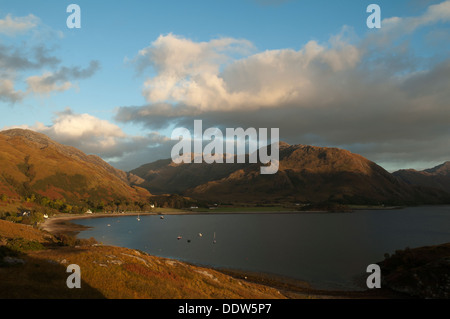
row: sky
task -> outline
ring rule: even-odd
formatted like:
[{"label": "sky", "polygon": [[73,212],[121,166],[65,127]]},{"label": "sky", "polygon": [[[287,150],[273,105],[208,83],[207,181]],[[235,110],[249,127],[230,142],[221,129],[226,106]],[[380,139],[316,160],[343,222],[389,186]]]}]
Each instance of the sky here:
[{"label": "sky", "polygon": [[[280,140],[288,143],[343,148],[366,157],[390,171],[402,168],[426,169],[450,160],[450,1],[416,0],[341,0],[262,0],[170,1],[0,0],[0,130],[20,127],[40,132],[61,143],[74,146],[89,154],[96,154],[118,168],[128,171],[158,159],[169,158],[175,142],[171,140],[171,132],[178,127],[192,128],[195,120],[202,120],[205,128],[280,128]],[[365,11],[372,2],[381,8],[381,28],[369,29],[366,22],[370,14]],[[71,14],[66,8],[73,3],[81,8],[81,28],[68,28],[66,21]]]}]

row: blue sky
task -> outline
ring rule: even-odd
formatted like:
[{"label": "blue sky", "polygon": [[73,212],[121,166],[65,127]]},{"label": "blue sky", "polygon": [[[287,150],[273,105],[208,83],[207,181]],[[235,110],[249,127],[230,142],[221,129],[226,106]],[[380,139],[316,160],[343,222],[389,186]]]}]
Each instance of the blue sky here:
[{"label": "blue sky", "polygon": [[[281,139],[293,144],[307,144],[345,148],[365,156],[390,170],[398,168],[425,168],[449,160],[448,91],[450,16],[448,1],[414,0],[378,1],[247,0],[233,1],[64,1],[58,0],[30,1],[0,1],[0,63],[3,81],[0,85],[1,128],[22,127],[42,132],[59,141],[99,155],[120,168],[128,170],[157,159],[170,157],[170,132],[176,126],[192,124],[194,119],[203,119],[206,125],[222,127],[279,127]],[[380,30],[368,30],[366,8],[372,2],[381,5],[383,24]],[[66,7],[74,2],[81,7],[81,29],[68,29]],[[38,51],[43,59],[38,61]]]}]

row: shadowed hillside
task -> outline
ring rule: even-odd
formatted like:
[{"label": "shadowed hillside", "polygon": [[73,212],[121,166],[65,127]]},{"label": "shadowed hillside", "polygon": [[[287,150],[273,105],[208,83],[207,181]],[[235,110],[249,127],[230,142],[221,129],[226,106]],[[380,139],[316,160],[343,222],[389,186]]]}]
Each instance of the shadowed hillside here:
[{"label": "shadowed hillside", "polygon": [[368,204],[375,205],[384,204],[395,205],[449,202],[449,195],[443,191],[424,187],[415,187],[398,179],[373,162],[361,156],[342,149],[318,147],[280,143],[280,170],[274,175],[260,175],[261,164],[175,164],[170,160],[163,160],[145,165],[130,172],[144,179],[139,184],[153,193],[178,193],[197,199],[226,203],[231,202],[250,202],[255,203],[292,202],[307,203],[332,202],[346,204]]},{"label": "shadowed hillside", "polygon": [[398,179],[403,181],[411,185],[422,186],[442,190],[450,193],[450,161],[444,163],[433,168],[420,171],[415,170],[411,169],[407,170],[400,170],[393,173]]}]

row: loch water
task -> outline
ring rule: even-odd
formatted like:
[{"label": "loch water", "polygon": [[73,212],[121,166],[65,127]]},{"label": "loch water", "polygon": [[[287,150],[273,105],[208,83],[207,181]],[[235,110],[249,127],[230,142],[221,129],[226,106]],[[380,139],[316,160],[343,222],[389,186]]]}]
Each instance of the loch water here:
[{"label": "loch water", "polygon": [[430,207],[414,207],[391,210],[368,210],[349,213],[256,213],[229,214],[220,213],[185,215],[165,215],[163,219],[156,215],[140,216],[139,222],[136,216],[113,217],[75,220],[74,223],[91,227],[78,235],[79,239],[93,237],[104,244],[137,249],[156,256],[171,258],[209,267],[224,268],[261,272],[289,277],[309,282],[314,288],[327,289],[355,290],[364,289],[367,265],[383,261],[385,253],[393,254],[397,249],[412,248],[450,242],[450,206],[432,206]]}]

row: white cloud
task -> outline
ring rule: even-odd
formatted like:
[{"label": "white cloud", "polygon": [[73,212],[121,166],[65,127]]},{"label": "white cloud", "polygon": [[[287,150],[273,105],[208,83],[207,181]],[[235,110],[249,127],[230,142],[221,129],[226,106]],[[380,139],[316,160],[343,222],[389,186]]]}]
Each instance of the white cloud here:
[{"label": "white cloud", "polygon": [[79,114],[73,113],[69,108],[63,112],[57,113],[52,125],[46,126],[41,123],[37,123],[33,128],[39,132],[45,134],[59,142],[81,148],[90,152],[101,152],[110,151],[120,144],[120,139],[125,138],[126,134],[116,125],[88,114]]},{"label": "white cloud", "polygon": [[13,36],[15,35],[24,33],[34,28],[39,24],[40,20],[35,16],[31,14],[27,16],[23,17],[14,17],[9,13],[4,19],[0,19],[0,34],[4,34],[9,36]]},{"label": "white cloud", "polygon": [[273,107],[297,99],[305,99],[313,90],[311,75],[318,72],[340,72],[353,68],[359,62],[361,54],[356,47],[335,38],[329,47],[321,45],[314,41],[308,42],[302,50],[274,50],[255,54],[239,60],[235,59],[234,54],[247,52],[253,46],[247,41],[228,38],[196,43],[191,40],[170,34],[166,36],[160,36],[151,46],[140,51],[135,61],[140,69],[144,70],[150,64],[158,74],[145,80],[143,94],[150,103],[168,102],[188,106],[197,113],[214,110],[235,110],[244,107],[249,108]]},{"label": "white cloud", "polygon": [[73,113],[71,109],[68,108],[64,111],[56,114],[52,124],[48,126],[38,122],[32,126],[25,125],[8,127],[3,129],[19,128],[30,129],[42,133],[48,136],[58,142],[80,148],[89,153],[100,153],[109,152],[119,145],[121,139],[126,138],[126,134],[116,125],[105,120],[103,120],[86,113],[82,114]]},{"label": "white cloud", "polygon": [[233,56],[245,54],[251,51],[253,47],[249,41],[230,38],[215,39],[208,42],[197,42],[170,34],[165,36],[161,36],[148,47],[140,51],[134,62],[140,71],[144,71],[147,67],[151,67],[157,72],[156,76],[147,79],[144,84],[143,94],[149,102],[179,101],[184,100],[189,104],[196,104],[211,95],[216,96],[224,93],[222,80],[217,76],[220,72],[221,67],[232,61]]},{"label": "white cloud", "polygon": [[[225,50],[218,53],[204,48],[216,48],[209,42],[197,42],[174,35],[160,37],[140,54],[147,59],[145,65],[154,68],[144,84],[144,95],[148,100],[148,105],[119,108],[115,119],[122,122],[131,122],[155,129],[176,125],[189,128],[195,119],[202,119],[206,127],[279,127],[282,140],[292,143],[344,147],[381,162],[410,161],[416,157],[415,162],[448,160],[448,147],[450,120],[448,104],[450,97],[450,58],[430,58],[418,55],[407,42],[398,40],[410,36],[420,42],[419,28],[433,25],[436,31],[450,20],[450,0],[430,6],[418,17],[386,18],[380,31],[368,33],[360,39],[348,40],[345,36],[349,29],[344,27],[344,33],[331,38],[327,43],[308,42],[300,50],[284,49],[252,53],[237,57]],[[437,151],[431,152],[424,145],[432,145]],[[137,66],[141,60],[135,59]]]}]

